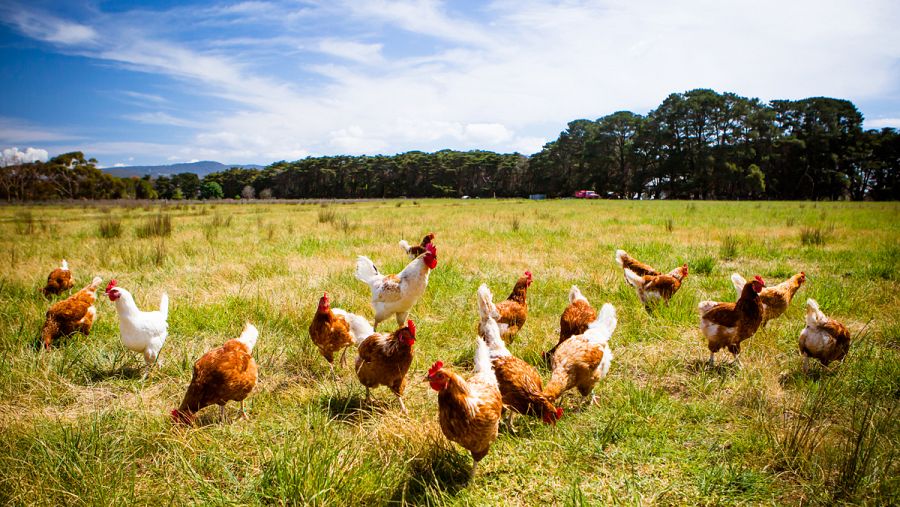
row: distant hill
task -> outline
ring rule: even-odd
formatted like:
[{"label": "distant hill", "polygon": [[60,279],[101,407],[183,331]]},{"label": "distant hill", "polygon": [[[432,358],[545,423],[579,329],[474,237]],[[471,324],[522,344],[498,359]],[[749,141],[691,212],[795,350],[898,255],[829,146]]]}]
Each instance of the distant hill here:
[{"label": "distant hill", "polygon": [[181,173],[194,173],[201,177],[211,173],[223,171],[236,167],[251,169],[262,169],[264,166],[252,164],[223,164],[219,162],[211,161],[198,161],[198,162],[151,166],[133,166],[113,167],[103,168],[105,172],[118,177],[130,177],[134,176],[141,177],[148,174],[155,178],[159,176],[168,176]]}]

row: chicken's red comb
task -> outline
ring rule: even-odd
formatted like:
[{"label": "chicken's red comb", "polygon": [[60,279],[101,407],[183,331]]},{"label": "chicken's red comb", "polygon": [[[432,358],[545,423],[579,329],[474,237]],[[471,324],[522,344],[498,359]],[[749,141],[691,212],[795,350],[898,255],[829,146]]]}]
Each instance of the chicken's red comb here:
[{"label": "chicken's red comb", "polygon": [[111,289],[117,286],[117,280],[113,279],[111,279],[107,286],[105,290],[106,293],[110,292]]},{"label": "chicken's red comb", "polygon": [[426,251],[431,253],[436,257],[437,255],[436,248],[433,243],[428,243],[425,248],[426,248]]},{"label": "chicken's red comb", "polygon": [[532,273],[529,271],[525,271],[524,274],[530,281],[532,278]]},{"label": "chicken's red comb", "polygon": [[407,327],[414,338],[416,334],[416,328],[414,323],[412,320],[408,320],[407,323]]},{"label": "chicken's red comb", "polygon": [[428,375],[429,377],[433,376],[436,372],[443,368],[444,365],[442,361],[436,361],[429,370]]},{"label": "chicken's red comb", "polygon": [[324,292],[323,295],[323,299],[328,299],[328,295],[327,292]]},{"label": "chicken's red comb", "polygon": [[755,280],[764,285],[765,285],[765,283],[763,279],[758,275],[757,274],[754,278]]},{"label": "chicken's red comb", "polygon": [[558,407],[556,411],[556,419],[559,420],[562,418],[563,414],[563,408],[559,407]]}]

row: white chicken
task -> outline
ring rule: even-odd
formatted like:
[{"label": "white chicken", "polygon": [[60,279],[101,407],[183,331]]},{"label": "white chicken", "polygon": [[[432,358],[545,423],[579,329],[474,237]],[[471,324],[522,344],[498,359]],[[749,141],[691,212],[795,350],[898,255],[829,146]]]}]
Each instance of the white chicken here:
[{"label": "white chicken", "polygon": [[426,251],[408,264],[398,275],[381,275],[372,261],[364,256],[359,256],[357,261],[356,274],[357,279],[369,285],[372,292],[372,306],[375,311],[374,328],[394,314],[400,327],[405,326],[409,311],[424,293],[428,283],[429,273],[437,266],[437,251],[433,243],[429,243],[426,247]]},{"label": "white chicken", "polygon": [[146,312],[139,310],[130,292],[122,288],[117,287],[117,281],[112,279],[106,288],[106,294],[115,305],[119,320],[119,325],[122,341],[125,347],[132,351],[142,353],[148,367],[160,362],[158,357],[167,337],[168,298],[167,294],[162,293],[159,310]]}]

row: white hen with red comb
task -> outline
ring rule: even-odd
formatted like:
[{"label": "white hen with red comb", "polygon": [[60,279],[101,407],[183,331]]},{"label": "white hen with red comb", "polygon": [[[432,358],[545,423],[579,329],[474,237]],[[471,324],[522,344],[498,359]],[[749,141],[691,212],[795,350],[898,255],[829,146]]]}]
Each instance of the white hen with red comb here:
[{"label": "white hen with red comb", "polygon": [[119,325],[123,346],[132,351],[142,353],[148,366],[152,366],[155,362],[159,362],[158,357],[167,337],[168,297],[164,292],[161,297],[159,311],[143,311],[139,310],[130,292],[117,286],[116,280],[111,280],[106,289],[106,294],[115,305],[119,320]]}]

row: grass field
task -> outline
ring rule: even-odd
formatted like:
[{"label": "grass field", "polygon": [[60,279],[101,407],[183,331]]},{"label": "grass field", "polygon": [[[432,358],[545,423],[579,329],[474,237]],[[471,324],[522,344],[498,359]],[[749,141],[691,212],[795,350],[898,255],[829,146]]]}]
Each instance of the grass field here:
[{"label": "grass field", "polygon": [[[63,505],[180,504],[300,504],[377,505],[390,503],[499,505],[662,504],[898,504],[900,493],[900,206],[896,203],[642,202],[407,200],[345,204],[241,204],[0,207],[0,309],[0,503]],[[485,281],[501,299],[526,268],[534,273],[528,321],[510,351],[534,365],[554,342],[570,284],[577,284],[596,307],[611,301],[620,319],[610,344],[615,356],[609,376],[595,388],[602,406],[576,411],[577,393],[564,396],[565,418],[555,427],[519,417],[515,434],[505,428],[469,484],[470,455],[445,439],[438,428],[436,395],[424,383],[412,382],[407,392],[408,418],[385,388],[374,391],[375,407],[362,406],[363,391],[348,365],[334,382],[306,332],[319,296],[327,290],[334,306],[372,317],[369,288],[353,277],[356,254],[369,255],[383,272],[398,272],[408,262],[396,244],[399,239],[417,240],[428,231],[436,232],[440,259],[427,291],[411,314],[419,328],[410,380],[419,380],[435,359],[465,370],[471,368],[476,318],[475,291]],[[164,289],[170,296],[170,332],[159,369],[142,381],[142,358],[121,346],[114,306],[103,297],[91,336],[76,335],[46,353],[34,347],[48,303],[37,291],[62,257],[68,260],[80,289],[95,275],[118,279],[144,309],[155,308]],[[803,269],[809,277],[786,314],[745,343],[740,370],[721,352],[722,367],[704,369],[708,353],[698,327],[697,303],[703,299],[735,300],[729,276],[734,271],[776,283]],[[259,382],[248,403],[250,420],[238,421],[234,404],[221,424],[215,406],[201,412],[196,429],[175,429],[168,416],[190,381],[192,363],[207,350],[239,335],[246,319],[258,325]],[[827,371],[818,364],[804,377],[797,348],[807,297],[817,298],[825,313],[848,324],[856,339],[845,362]],[[618,247],[665,271],[687,261],[692,273],[670,304],[648,315],[625,282],[612,254]]]}]

